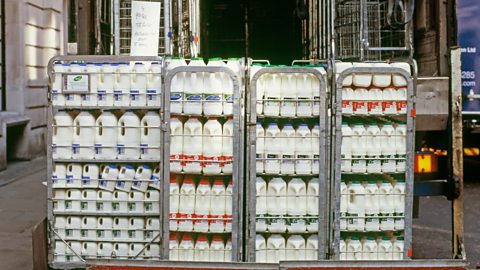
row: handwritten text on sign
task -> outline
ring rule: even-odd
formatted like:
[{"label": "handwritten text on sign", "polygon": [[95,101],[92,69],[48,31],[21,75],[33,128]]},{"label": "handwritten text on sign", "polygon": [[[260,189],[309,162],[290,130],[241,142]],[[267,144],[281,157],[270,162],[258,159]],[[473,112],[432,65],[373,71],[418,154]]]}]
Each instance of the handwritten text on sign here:
[{"label": "handwritten text on sign", "polygon": [[159,2],[132,1],[131,18],[132,27],[131,46],[130,54],[133,56],[158,56],[159,34],[160,12],[161,7]]}]

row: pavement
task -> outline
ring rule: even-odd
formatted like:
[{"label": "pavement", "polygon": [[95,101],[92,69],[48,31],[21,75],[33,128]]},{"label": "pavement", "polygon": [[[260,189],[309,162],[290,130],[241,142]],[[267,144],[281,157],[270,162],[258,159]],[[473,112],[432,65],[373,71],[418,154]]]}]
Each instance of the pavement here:
[{"label": "pavement", "polygon": [[[17,162],[9,165],[8,169],[0,173],[0,270],[33,269],[32,251],[31,228],[38,223],[46,216],[47,204],[47,191],[42,182],[46,180],[46,158],[38,158],[29,162]],[[423,259],[451,259],[451,203],[442,197],[421,197],[420,202],[420,218],[414,219],[413,234],[413,240],[414,258]],[[480,267],[480,228],[478,220],[480,216],[480,181],[466,181],[465,186],[465,244],[467,255],[471,268]]]}]

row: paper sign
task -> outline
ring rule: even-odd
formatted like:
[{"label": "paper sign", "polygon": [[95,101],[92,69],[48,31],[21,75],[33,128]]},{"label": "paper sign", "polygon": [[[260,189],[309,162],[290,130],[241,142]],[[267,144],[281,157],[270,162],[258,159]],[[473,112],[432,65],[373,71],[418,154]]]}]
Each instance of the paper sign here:
[{"label": "paper sign", "polygon": [[131,16],[132,33],[131,38],[131,45],[130,56],[158,56],[159,36],[160,14],[160,9],[161,7],[159,2],[132,1]]}]

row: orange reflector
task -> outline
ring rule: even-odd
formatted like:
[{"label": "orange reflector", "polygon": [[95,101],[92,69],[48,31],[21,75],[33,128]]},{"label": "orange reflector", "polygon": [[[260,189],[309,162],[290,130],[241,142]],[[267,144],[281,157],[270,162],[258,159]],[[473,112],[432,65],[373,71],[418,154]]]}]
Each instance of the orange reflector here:
[{"label": "orange reflector", "polygon": [[437,172],[438,168],[438,161],[437,156],[433,153],[417,153],[415,154],[415,158],[414,167],[415,173],[432,173]]},{"label": "orange reflector", "polygon": [[478,148],[464,148],[464,155],[467,156],[479,156],[480,154],[480,149]]}]

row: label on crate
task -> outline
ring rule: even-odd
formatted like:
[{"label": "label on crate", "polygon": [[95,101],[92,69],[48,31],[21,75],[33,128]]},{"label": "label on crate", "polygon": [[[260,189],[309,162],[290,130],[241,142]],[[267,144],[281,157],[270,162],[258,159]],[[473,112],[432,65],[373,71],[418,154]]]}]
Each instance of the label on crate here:
[{"label": "label on crate", "polygon": [[64,79],[64,86],[63,91],[66,92],[88,92],[89,90],[89,75],[87,74],[73,74],[71,75],[67,75],[63,77]]}]

